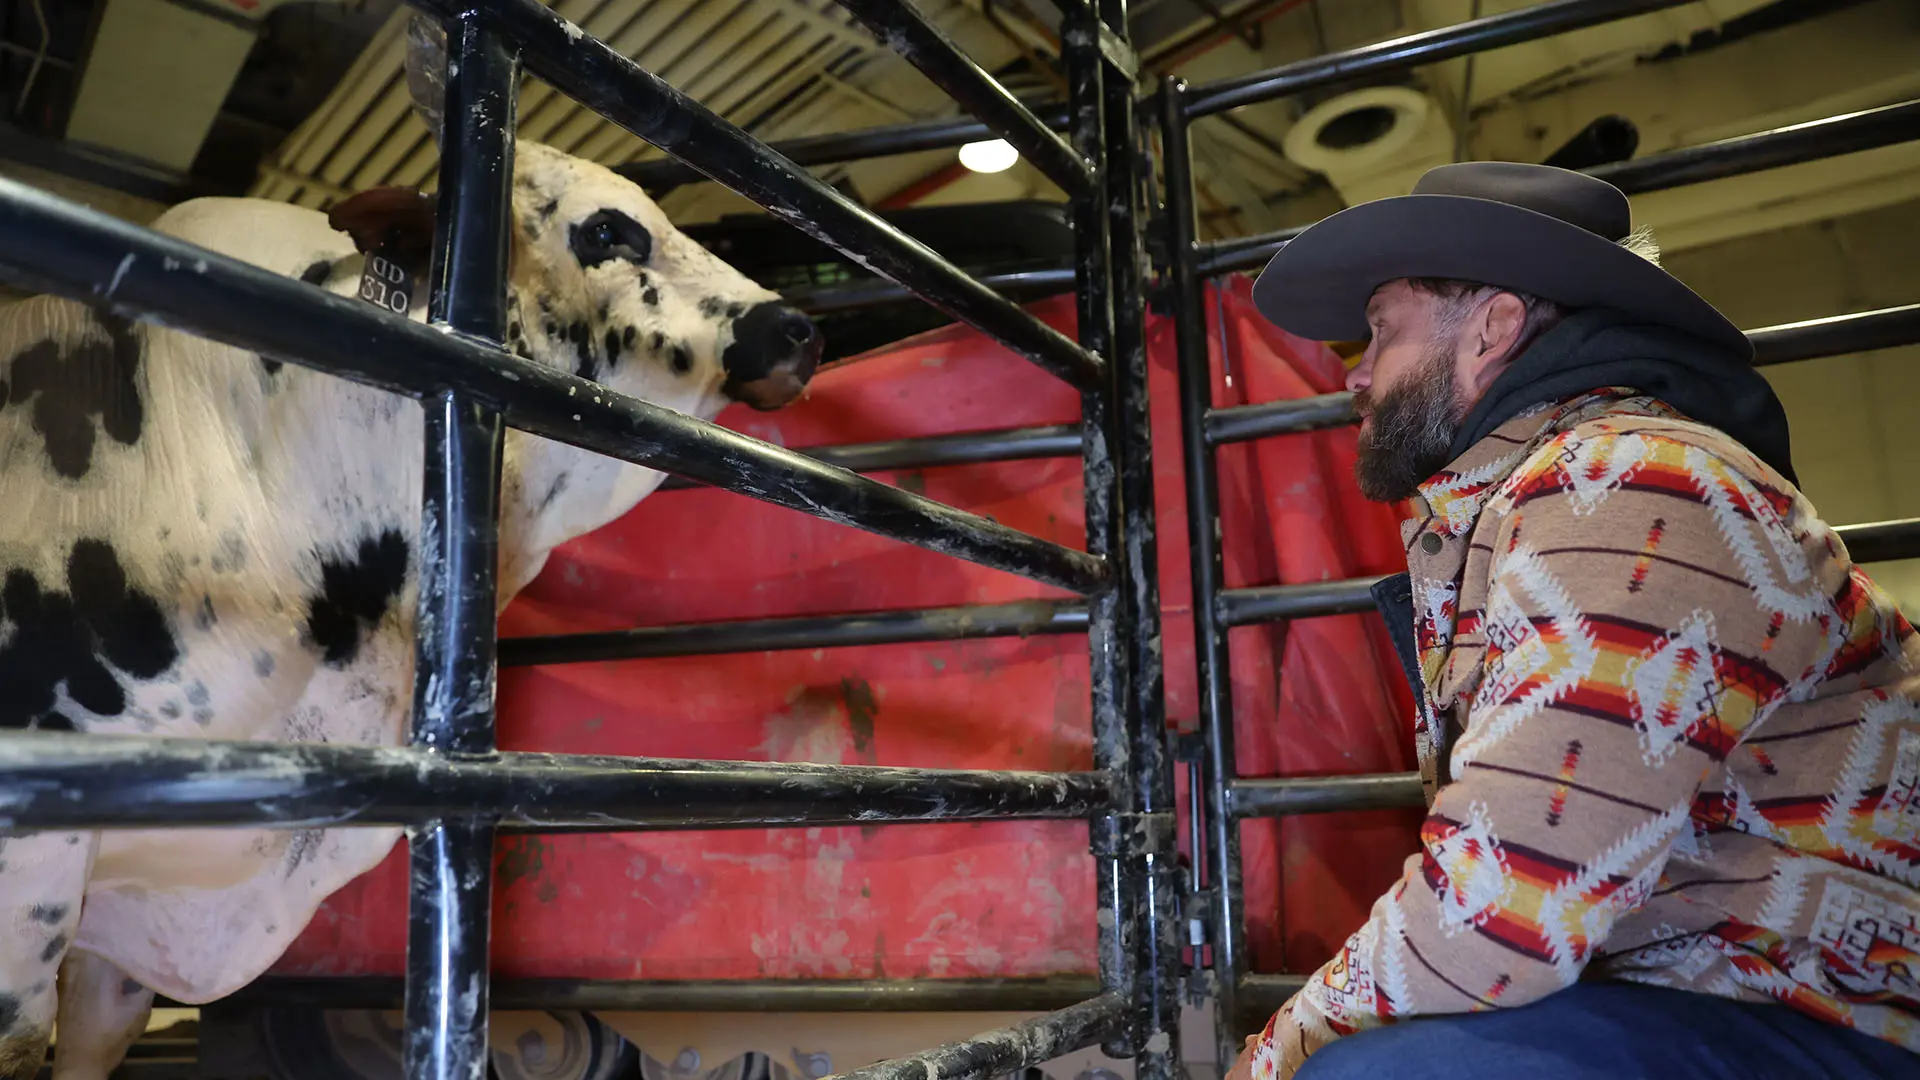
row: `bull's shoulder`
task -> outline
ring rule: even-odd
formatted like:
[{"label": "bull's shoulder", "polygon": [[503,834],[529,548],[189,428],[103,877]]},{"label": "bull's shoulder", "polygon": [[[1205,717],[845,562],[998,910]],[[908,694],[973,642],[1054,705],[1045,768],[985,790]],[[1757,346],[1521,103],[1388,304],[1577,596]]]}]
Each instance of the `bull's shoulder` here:
[{"label": "bull's shoulder", "polygon": [[349,236],[332,228],[322,212],[273,201],[253,198],[207,197],[186,201],[167,210],[151,226],[156,231],[281,274],[320,284],[338,277],[338,263],[359,257]]}]

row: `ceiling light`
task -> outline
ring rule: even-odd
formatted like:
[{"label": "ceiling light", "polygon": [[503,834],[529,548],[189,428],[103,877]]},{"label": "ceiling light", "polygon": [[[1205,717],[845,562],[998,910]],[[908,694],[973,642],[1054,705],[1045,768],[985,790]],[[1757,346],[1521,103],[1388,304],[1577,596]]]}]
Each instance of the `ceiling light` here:
[{"label": "ceiling light", "polygon": [[962,146],[959,151],[959,162],[969,170],[980,173],[996,173],[1004,171],[1013,166],[1019,159],[1018,153],[1006,140],[994,140],[969,143]]}]

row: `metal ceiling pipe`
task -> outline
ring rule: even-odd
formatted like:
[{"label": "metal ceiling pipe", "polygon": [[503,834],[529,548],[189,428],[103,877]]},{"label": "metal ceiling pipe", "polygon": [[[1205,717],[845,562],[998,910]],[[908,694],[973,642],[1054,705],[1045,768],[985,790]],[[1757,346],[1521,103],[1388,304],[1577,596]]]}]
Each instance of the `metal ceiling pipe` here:
[{"label": "metal ceiling pipe", "polygon": [[[996,136],[993,128],[973,118],[956,118],[875,127],[853,131],[801,137],[770,143],[770,148],[797,165],[815,165],[847,162],[954,147]],[[703,180],[707,177],[675,159],[662,159],[615,166],[614,171],[654,192]],[[1069,112],[1064,104],[1029,107],[1033,115],[1050,130],[1065,130]]]},{"label": "metal ceiling pipe", "polygon": [[1637,161],[1626,161],[1585,169],[1589,175],[1606,180],[1630,195],[1662,190],[1847,154],[1920,139],[1920,98],[1891,105],[1674,150]]},{"label": "metal ceiling pipe", "polygon": [[1639,134],[1637,127],[1629,118],[1615,114],[1608,114],[1596,118],[1564,143],[1544,160],[1542,164],[1572,170],[1587,170],[1629,160],[1638,148]]},{"label": "metal ceiling pipe", "polygon": [[1095,168],[957,46],[946,34],[900,0],[837,0],[878,37],[892,45],[898,53],[969,112],[979,118],[1037,168],[1072,197],[1089,190]]},{"label": "metal ceiling pipe", "polygon": [[1390,73],[1674,7],[1692,0],[1555,0],[1535,6],[1313,58],[1193,87],[1187,114],[1195,119],[1243,106],[1367,76]]}]

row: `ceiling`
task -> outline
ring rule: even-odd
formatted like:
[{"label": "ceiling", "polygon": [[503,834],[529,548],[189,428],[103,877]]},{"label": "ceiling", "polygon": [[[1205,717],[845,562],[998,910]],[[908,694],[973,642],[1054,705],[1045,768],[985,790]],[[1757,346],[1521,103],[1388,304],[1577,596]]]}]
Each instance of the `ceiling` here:
[{"label": "ceiling", "polygon": [[[1425,68],[1395,80],[1247,107],[1195,125],[1193,137],[1203,237],[1242,235],[1309,221],[1353,202],[1405,189],[1424,167],[1459,157],[1543,160],[1598,116],[1623,115],[1638,128],[1638,155],[1920,96],[1920,0],[1700,0],[1674,9]],[[197,193],[252,194],[316,207],[378,183],[433,186],[434,149],[407,103],[402,72],[405,7],[396,0],[0,0],[0,157],[164,202]],[[831,0],[551,0],[561,13],[764,141],[957,114],[950,102],[903,60],[881,47]],[[1202,82],[1523,6],[1521,0],[1143,0],[1133,6],[1135,41],[1148,66],[1143,93],[1167,73]],[[1636,213],[1660,228],[1669,247],[1691,245],[1920,196],[1920,143],[1636,198]],[[1063,94],[1052,0],[921,0],[915,6],[1024,98],[1052,100]],[[1061,197],[1025,163],[998,175],[967,174],[949,149],[821,168],[821,175],[870,206]],[[658,156],[649,146],[531,79],[520,97],[520,134],[611,165]],[[714,185],[700,183],[664,195],[667,211],[688,222],[752,208]],[[1404,124],[1385,136],[1351,124],[1367,101],[1390,102]],[[1339,139],[1313,120],[1343,115]]]}]

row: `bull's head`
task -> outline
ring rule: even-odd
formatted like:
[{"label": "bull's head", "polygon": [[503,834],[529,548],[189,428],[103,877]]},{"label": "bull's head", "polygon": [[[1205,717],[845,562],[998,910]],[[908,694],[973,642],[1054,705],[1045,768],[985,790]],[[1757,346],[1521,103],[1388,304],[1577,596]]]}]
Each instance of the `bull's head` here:
[{"label": "bull's head", "polygon": [[[641,188],[598,164],[531,141],[515,141],[508,346],[523,357],[566,368],[624,393],[710,419],[731,399],[764,410],[780,408],[802,393],[820,358],[824,341],[811,320],[678,231]],[[444,34],[434,21],[416,16],[410,25],[406,75],[417,111],[439,139],[446,59]],[[333,208],[335,223],[360,235],[386,227],[396,200],[368,193]],[[429,200],[414,199],[415,212],[432,213]]]}]

